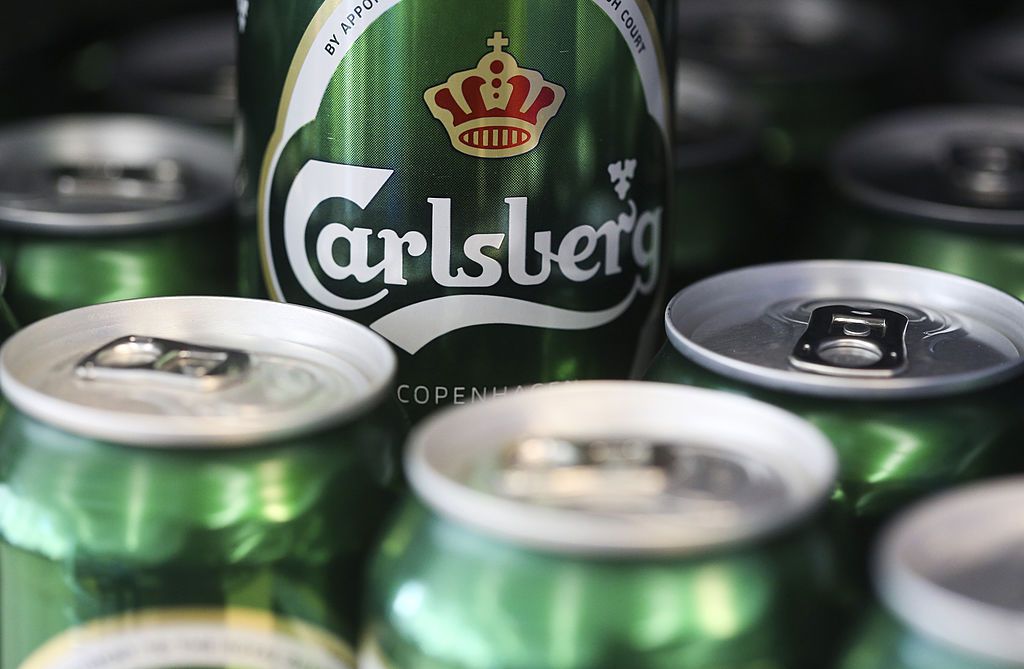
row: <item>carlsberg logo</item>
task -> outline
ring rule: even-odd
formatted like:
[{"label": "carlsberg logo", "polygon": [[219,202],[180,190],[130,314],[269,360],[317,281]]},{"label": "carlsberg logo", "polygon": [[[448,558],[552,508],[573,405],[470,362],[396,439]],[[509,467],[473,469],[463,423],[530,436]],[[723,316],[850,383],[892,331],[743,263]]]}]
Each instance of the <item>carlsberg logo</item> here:
[{"label": "carlsberg logo", "polygon": [[[350,280],[362,285],[381,280],[384,286],[369,294],[343,297],[327,289],[318,278],[306,252],[306,230],[314,210],[327,199],[344,198],[364,210],[385,185],[394,171],[311,160],[300,170],[288,193],[284,215],[285,246],[289,263],[303,289],[323,306],[342,311],[356,311],[386,301],[392,288],[409,285],[408,261],[428,255],[431,279],[439,287],[465,289],[465,294],[445,296],[398,308],[370,326],[411,354],[445,333],[473,325],[504,323],[566,329],[590,329],[612,321],[624,312],[638,295],[652,292],[657,282],[662,216],[662,208],[640,211],[628,192],[638,163],[634,160],[617,161],[608,166],[609,180],[624,209],[617,217],[594,226],[586,224],[573,227],[557,238],[552,230],[531,228],[529,198],[511,196],[495,203],[507,211],[507,228],[453,237],[453,220],[458,221],[457,204],[447,197],[427,197],[430,208],[429,232],[366,228],[340,221],[330,222],[320,230],[315,241],[315,259],[322,273],[334,280]],[[628,294],[610,297],[616,302],[601,311],[578,311],[541,303],[487,294],[486,290],[506,280],[519,286],[542,286],[558,274],[572,282],[585,283],[596,277],[623,274],[625,264],[638,273]],[[460,246],[466,262],[461,266],[452,258],[454,245]],[[341,246],[346,262],[338,262],[335,250]]]}]

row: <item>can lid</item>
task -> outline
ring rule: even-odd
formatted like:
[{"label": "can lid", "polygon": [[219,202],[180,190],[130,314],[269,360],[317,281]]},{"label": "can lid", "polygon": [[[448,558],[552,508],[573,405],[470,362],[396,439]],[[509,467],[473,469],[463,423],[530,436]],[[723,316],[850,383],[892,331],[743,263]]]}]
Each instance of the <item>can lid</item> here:
[{"label": "can lid", "polygon": [[693,61],[679,61],[676,67],[675,94],[675,112],[676,164],[679,169],[691,169],[721,164],[747,157],[756,152],[762,125],[761,115],[751,95],[737,82],[727,75],[709,66]]},{"label": "can lid", "polygon": [[953,78],[956,86],[963,97],[977,102],[1019,105],[1024,105],[1024,21],[1004,23],[976,34],[961,46],[954,59]]},{"label": "can lid", "polygon": [[509,542],[560,553],[638,557],[661,554],[687,554],[747,541],[793,525],[824,503],[834,484],[837,458],[823,434],[804,420],[767,404],[717,392],[664,384],[616,382],[578,382],[535,389],[442,412],[421,425],[410,439],[405,468],[414,491],[429,507],[458,523]]},{"label": "can lid", "polygon": [[0,385],[6,398],[19,410],[43,422],[75,434],[135,446],[177,446],[200,447],[244,446],[307,433],[344,421],[380,401],[392,382],[397,360],[388,344],[370,329],[323,311],[266,301],[216,297],[170,297],[108,303],[70,311],[40,321],[14,334],[0,350]]},{"label": "can lid", "polygon": [[1024,558],[1024,525],[1021,521],[1021,510],[1024,506],[1024,477],[1012,477],[964,487],[926,501],[900,516],[885,532],[876,555],[876,581],[882,601],[906,625],[941,644],[970,654],[1017,665],[1024,664],[1024,590],[1021,586],[1021,563]]},{"label": "can lid", "polygon": [[14,228],[38,233],[71,234],[113,234],[143,229],[185,226],[227,213],[232,205],[235,162],[230,142],[215,133],[172,122],[145,117],[104,115],[57,117],[18,124],[0,129],[0,228]]},{"label": "can lid", "polygon": [[958,106],[933,108],[893,114],[854,131],[841,142],[833,156],[832,167],[834,178],[845,195],[860,204],[882,210],[954,225],[989,226],[996,228],[1024,226],[1024,109],[988,106]]},{"label": "can lid", "polygon": [[675,295],[666,312],[667,335],[677,350],[700,366],[742,382],[801,394],[864,399],[907,398],[948,395],[989,386],[1024,371],[1024,303],[988,285],[942,272],[895,264],[857,261],[805,261],[765,265],[728,272],[697,283]]},{"label": "can lid", "polygon": [[232,12],[218,12],[161,23],[158,28],[138,33],[116,46],[111,81],[114,96],[122,107],[143,112],[172,116],[208,125],[228,126],[233,123],[236,111],[236,46],[237,20]]},{"label": "can lid", "polygon": [[770,2],[762,0],[688,0],[678,3],[677,17],[678,47],[683,56],[717,64],[741,73],[772,81],[799,81],[863,75],[879,66],[890,55],[894,40],[894,27],[889,16],[873,6],[849,0],[781,0]]}]

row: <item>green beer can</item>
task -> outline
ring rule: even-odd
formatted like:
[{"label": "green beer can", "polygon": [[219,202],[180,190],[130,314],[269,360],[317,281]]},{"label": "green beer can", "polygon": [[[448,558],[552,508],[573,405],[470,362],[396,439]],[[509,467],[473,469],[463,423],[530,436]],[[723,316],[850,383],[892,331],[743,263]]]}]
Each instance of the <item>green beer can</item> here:
[{"label": "green beer can", "polygon": [[721,393],[656,384],[620,382],[581,382],[548,387],[449,410],[422,424],[410,441],[405,470],[414,494],[395,518],[371,566],[367,621],[360,653],[360,669],[707,669],[725,667],[820,668],[832,625],[828,603],[836,585],[831,549],[817,528],[816,516],[834,485],[835,456],[822,434],[804,421],[774,407]]},{"label": "green beer can", "polygon": [[390,502],[395,456],[402,437],[391,389],[396,361],[387,343],[364,327],[320,311],[262,301],[212,297],[173,297],[110,303],[64,313],[29,326],[10,339],[0,353],[0,383],[7,401],[0,424],[0,668],[7,669],[179,669],[183,667],[270,669],[352,669],[364,557]]},{"label": "green beer can", "polygon": [[113,53],[109,68],[109,94],[111,106],[124,111],[172,117],[229,133],[233,132],[237,105],[236,84],[236,18],[232,11],[206,13],[162,21],[158,26],[135,34],[112,46]]},{"label": "green beer can", "polygon": [[742,84],[709,66],[691,61],[676,62],[675,83],[675,171],[670,250],[671,288],[677,289],[697,279],[769,256],[764,252],[778,231],[764,223],[764,172],[761,153],[762,118],[757,106]]},{"label": "green beer can", "polygon": [[169,122],[134,116],[76,116],[33,121],[0,130],[0,254],[8,268],[7,301],[25,323],[73,308],[115,300],[168,295],[232,293],[235,283],[233,244],[235,230],[231,222],[235,161],[229,142],[217,135]]},{"label": "green beer can", "polygon": [[748,80],[769,121],[766,136],[768,158],[778,165],[794,169],[819,168],[827,157],[830,146],[844,130],[878,108],[881,94],[880,74],[891,56],[896,39],[891,18],[877,7],[858,0],[688,0],[678,3],[677,48],[679,55],[717,65]]},{"label": "green beer can", "polygon": [[1019,669],[1024,666],[1024,608],[1020,586],[1020,553],[1024,540],[1024,527],[1020,522],[1020,511],[1024,506],[1024,478],[1014,477],[969,486],[930,500],[901,516],[888,531],[877,552],[876,577],[880,606],[868,617],[841,665],[841,669]]},{"label": "green beer can", "polygon": [[628,376],[651,356],[664,267],[662,238],[671,172],[670,96],[660,36],[671,0],[499,0],[483,3],[460,0],[269,0],[240,6],[239,111],[244,130],[242,277],[246,292],[332,311],[366,324],[394,344],[400,353],[399,398],[416,417],[448,403],[461,404],[544,382]]},{"label": "green beer can", "polygon": [[746,268],[707,279],[679,293],[670,303],[665,316],[668,340],[647,378],[730,391],[772,403],[809,419],[829,436],[839,456],[839,484],[833,500],[861,547],[886,516],[917,497],[966,480],[1010,467],[1017,449],[1020,384],[1013,382],[1024,370],[1024,303],[991,287],[956,276],[922,268],[882,263],[847,261],[807,261]]},{"label": "green beer can", "polygon": [[882,118],[850,134],[839,146],[833,158],[833,178],[838,194],[825,223],[817,228],[809,255],[887,261],[930,267],[986,282],[1018,297],[1024,297],[1024,109],[988,106],[937,107],[899,113]]}]

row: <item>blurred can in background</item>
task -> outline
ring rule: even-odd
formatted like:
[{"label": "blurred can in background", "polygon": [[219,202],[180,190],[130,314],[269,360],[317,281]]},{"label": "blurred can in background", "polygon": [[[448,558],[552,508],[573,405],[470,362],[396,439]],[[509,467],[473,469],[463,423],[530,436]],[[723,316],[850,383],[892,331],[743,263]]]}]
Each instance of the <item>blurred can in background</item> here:
[{"label": "blurred can in background", "polygon": [[741,84],[709,66],[689,61],[676,62],[675,85],[675,170],[672,226],[669,237],[670,247],[671,288],[677,289],[697,279],[769,256],[769,251],[778,230],[763,204],[768,190],[761,152],[762,117],[755,103]]},{"label": "blurred can in background", "polygon": [[677,51],[680,56],[708,62],[739,75],[750,83],[768,121],[766,143],[769,159],[777,165],[795,168],[820,167],[835,139],[850,126],[881,107],[879,78],[891,55],[895,37],[890,18],[875,6],[852,0],[689,0],[678,3]]},{"label": "blurred can in background", "polygon": [[1013,382],[1024,370],[1024,303],[989,286],[934,270],[892,264],[845,261],[814,261],[775,264],[733,271],[703,281],[679,293],[668,306],[666,321],[669,341],[647,375],[650,379],[725,390],[773,403],[810,420],[830,437],[840,459],[839,483],[834,502],[853,527],[853,538],[862,550],[882,519],[917,497],[966,480],[1016,466],[1016,438],[1020,424],[1019,384]]},{"label": "blurred can in background", "polygon": [[848,136],[836,150],[832,167],[837,196],[822,224],[817,226],[807,255],[887,261],[924,266],[966,276],[995,286],[1018,297],[1024,297],[1024,108],[963,106],[926,109],[897,113],[869,124]]},{"label": "blurred can in background", "polygon": [[71,308],[120,299],[181,294],[230,294],[235,292],[235,231],[231,216],[235,163],[230,143],[216,134],[145,117],[121,116],[76,116],[34,121],[0,130],[0,252],[8,271],[7,299],[20,320],[27,323]]},{"label": "blurred can in background", "polygon": [[776,666],[794,669],[821,667],[835,619],[827,605],[837,588],[832,555],[815,519],[834,485],[835,457],[824,437],[809,424],[773,407],[724,394],[659,384],[580,382],[544,388],[446,411],[423,424],[410,441],[405,470],[415,493],[391,525],[370,570],[368,623],[360,652],[361,668],[508,669],[534,666],[555,669]]},{"label": "blurred can in background", "polygon": [[1024,23],[1018,19],[987,28],[974,34],[955,52],[952,68],[952,83],[955,93],[962,99],[973,103],[1002,104],[1024,106]]},{"label": "blurred can in background", "polygon": [[142,32],[138,32],[114,45],[110,74],[110,90],[111,106],[121,111],[173,117],[230,133],[233,129],[237,104],[236,87],[236,49],[237,21],[234,12],[227,11],[220,13],[206,13],[165,21]]},{"label": "blurred can in background", "polygon": [[389,502],[401,426],[391,394],[396,359],[384,340],[352,322],[310,309],[235,298],[183,297],[117,302],[64,313],[33,325],[11,338],[0,354],[0,381],[8,403],[0,425],[0,647],[3,668],[220,667],[350,669],[361,594],[363,557]]},{"label": "blurred can in background", "polygon": [[881,604],[864,624],[841,665],[843,669],[1012,669],[1024,666],[1024,624],[1021,620],[1020,553],[1024,540],[1024,527],[1019,521],[1024,502],[1024,478],[1007,478],[963,488],[926,502],[902,515],[887,532],[877,552],[876,581]]}]

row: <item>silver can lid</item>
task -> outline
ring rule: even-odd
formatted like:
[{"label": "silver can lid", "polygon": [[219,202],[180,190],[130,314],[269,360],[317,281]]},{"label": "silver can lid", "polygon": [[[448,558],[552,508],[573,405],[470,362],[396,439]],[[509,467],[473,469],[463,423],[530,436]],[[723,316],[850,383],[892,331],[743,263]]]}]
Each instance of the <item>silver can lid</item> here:
[{"label": "silver can lid", "polygon": [[756,152],[762,125],[761,115],[752,97],[737,81],[710,66],[693,61],[679,61],[676,67],[675,94],[675,112],[676,164],[679,169],[691,169],[722,164],[747,158]]},{"label": "silver can lid", "polygon": [[104,115],[57,117],[8,126],[0,130],[0,228],[59,234],[113,234],[153,228],[180,227],[227,214],[232,206],[235,163],[231,142],[215,133],[149,117]]},{"label": "silver can lid", "polygon": [[958,106],[933,108],[897,113],[883,118],[853,132],[840,143],[833,157],[832,166],[834,179],[843,193],[854,201],[872,208],[953,225],[990,226],[997,228],[1024,226],[1024,109],[984,106]]},{"label": "silver can lid", "polygon": [[115,47],[111,84],[114,97],[122,108],[136,111],[171,116],[207,125],[230,126],[234,120],[237,106],[236,93],[236,49],[237,19],[232,12],[219,12],[161,23],[159,28],[136,34]]},{"label": "silver can lid", "polygon": [[801,394],[864,399],[907,398],[949,395],[985,387],[1024,372],[1024,303],[988,285],[942,272],[903,265],[857,261],[806,261],[763,265],[717,275],[688,287],[672,298],[665,315],[668,338],[680,353],[704,368],[744,383]]},{"label": "silver can lid", "polygon": [[876,582],[882,602],[906,625],[944,646],[955,648],[964,653],[1018,666],[1024,664],[1024,589],[1021,567],[1024,556],[1024,525],[1020,509],[1024,509],[1024,477],[1012,477],[964,487],[926,501],[900,516],[885,532],[876,555]]},{"label": "silver can lid", "polygon": [[7,400],[20,411],[40,421],[75,434],[133,446],[177,446],[200,447],[245,446],[312,432],[354,417],[380,401],[391,385],[397,361],[389,345],[371,330],[348,320],[318,310],[266,301],[216,297],[170,297],[109,303],[70,311],[40,321],[14,334],[0,350],[0,386]]},{"label": "silver can lid", "polygon": [[1018,105],[1024,105],[1024,22],[1017,21],[1002,24],[985,30],[973,36],[959,49],[954,59],[953,80],[961,96],[974,102]]},{"label": "silver can lid", "polygon": [[817,80],[858,76],[876,69],[890,54],[894,40],[894,27],[888,15],[865,3],[848,0],[689,0],[678,3],[677,46],[682,56],[717,64],[732,70],[772,81]]},{"label": "silver can lid", "polygon": [[769,405],[723,393],[666,384],[615,382],[578,382],[535,389],[442,412],[421,425],[410,439],[405,468],[414,491],[430,508],[453,521],[502,540],[534,548],[570,554],[636,556],[691,553],[747,541],[793,525],[823,504],[833,487],[837,464],[833,450],[822,433],[802,419]]}]

